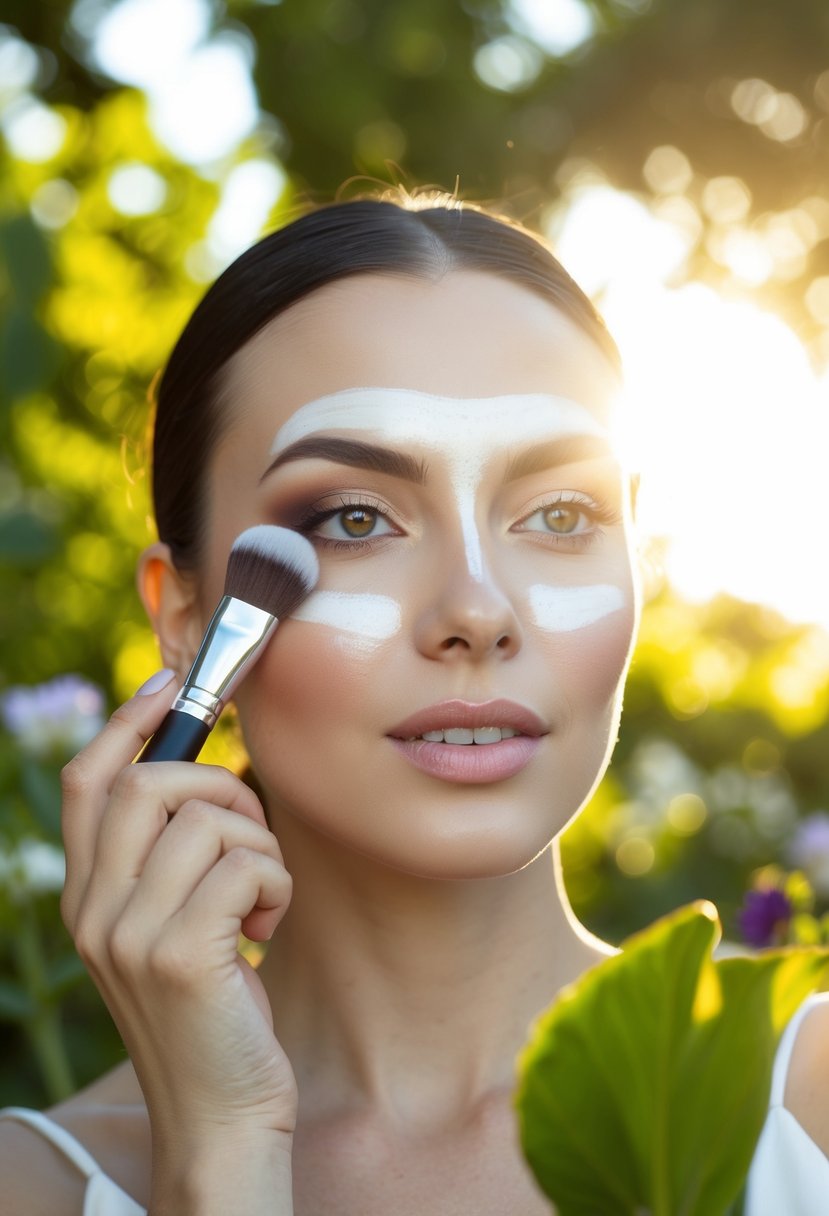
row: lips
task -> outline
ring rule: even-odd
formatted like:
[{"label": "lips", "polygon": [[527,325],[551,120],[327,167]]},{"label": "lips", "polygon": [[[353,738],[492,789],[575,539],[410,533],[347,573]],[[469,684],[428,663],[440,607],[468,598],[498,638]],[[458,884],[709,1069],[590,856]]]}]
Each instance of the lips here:
[{"label": "lips", "polygon": [[[549,733],[549,729],[535,713],[520,704],[504,699],[496,699],[484,702],[468,702],[460,700],[447,700],[419,711],[395,726],[387,733],[392,739],[409,741],[422,738],[426,734],[450,731],[464,731],[481,732],[488,728],[500,728],[515,735],[536,738]],[[451,736],[443,746],[451,746],[454,741]],[[488,741],[491,747],[498,743]]]},{"label": "lips", "polygon": [[445,701],[419,711],[395,726],[388,734],[389,740],[398,753],[417,769],[433,778],[454,784],[483,785],[504,781],[517,775],[530,764],[539,749],[541,737],[549,733],[549,728],[535,713],[518,703],[503,699],[495,699],[487,702]]}]

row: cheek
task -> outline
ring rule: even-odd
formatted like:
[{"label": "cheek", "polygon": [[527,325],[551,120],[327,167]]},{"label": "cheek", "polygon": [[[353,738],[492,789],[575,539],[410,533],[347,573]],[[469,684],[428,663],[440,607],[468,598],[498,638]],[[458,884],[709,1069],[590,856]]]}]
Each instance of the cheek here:
[{"label": "cheek", "polygon": [[347,654],[350,649],[356,653],[371,652],[377,642],[393,637],[401,628],[401,608],[398,602],[388,596],[323,590],[314,592],[293,614],[293,619],[330,626],[341,634],[340,646]]},{"label": "cheek", "polygon": [[[600,591],[600,595],[546,598],[546,615],[535,614],[535,630],[539,643],[550,657],[551,666],[557,671],[572,715],[576,715],[580,709],[594,713],[614,709],[620,698],[622,684],[629,662],[636,631],[638,612],[634,596],[614,585],[605,588],[573,589],[578,592],[583,590]],[[561,627],[556,629],[539,625],[539,617],[551,623],[554,618]]]},{"label": "cheek", "polygon": [[[331,751],[341,749],[351,766],[359,765],[361,747],[365,746],[367,721],[374,717],[383,663],[393,639],[377,639],[364,632],[341,630],[300,620],[289,620],[279,628],[267,651],[238,692],[236,700],[247,749],[255,769],[266,784],[268,775],[286,796],[315,782],[315,775],[330,794],[330,763],[340,758]],[[382,613],[372,618],[378,631],[383,619]]]}]

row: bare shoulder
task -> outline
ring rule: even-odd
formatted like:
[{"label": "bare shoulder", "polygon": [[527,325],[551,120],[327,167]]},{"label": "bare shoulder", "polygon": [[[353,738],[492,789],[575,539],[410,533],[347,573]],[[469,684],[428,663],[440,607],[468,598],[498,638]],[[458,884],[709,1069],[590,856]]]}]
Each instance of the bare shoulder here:
[{"label": "bare shoulder", "polygon": [[829,1157],[829,1001],[820,1001],[806,1015],[797,1033],[787,1076],[784,1098],[784,1104],[815,1144]]},{"label": "bare shoulder", "polygon": [[2,1119],[0,1123],[0,1210],[7,1216],[81,1216],[84,1201],[85,1181],[78,1171],[56,1148],[29,1126],[11,1119]]},{"label": "bare shoulder", "polygon": [[[150,1152],[148,1122],[144,1105],[130,1065],[121,1065],[66,1101],[45,1112],[47,1118],[67,1131],[99,1165],[102,1171],[141,1205],[147,1205]],[[7,1216],[82,1216],[86,1180],[80,1169],[34,1127],[10,1119],[0,1120],[0,1210]]]}]

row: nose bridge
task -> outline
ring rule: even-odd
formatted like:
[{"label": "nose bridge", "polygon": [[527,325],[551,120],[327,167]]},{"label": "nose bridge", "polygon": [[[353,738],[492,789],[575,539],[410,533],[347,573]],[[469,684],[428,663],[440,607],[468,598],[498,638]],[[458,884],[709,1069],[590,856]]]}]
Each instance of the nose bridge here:
[{"label": "nose bridge", "polygon": [[433,657],[465,654],[469,657],[481,658],[496,652],[507,658],[517,652],[522,643],[522,631],[506,586],[489,546],[481,535],[477,520],[474,499],[471,494],[465,498],[459,496],[450,536],[444,536],[440,566],[433,568],[428,597],[418,630],[418,643],[421,650]]},{"label": "nose bridge", "polygon": [[480,583],[484,582],[486,575],[482,540],[477,516],[476,487],[476,480],[471,469],[465,469],[455,467],[453,481],[460,534],[463,544],[462,560],[470,577]]}]

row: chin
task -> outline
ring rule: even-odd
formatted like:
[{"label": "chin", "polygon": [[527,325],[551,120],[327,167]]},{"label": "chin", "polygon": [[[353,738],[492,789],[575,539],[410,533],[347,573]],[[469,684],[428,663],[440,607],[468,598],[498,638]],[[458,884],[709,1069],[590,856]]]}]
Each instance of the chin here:
[{"label": "chin", "polygon": [[403,831],[386,831],[379,841],[375,832],[371,840],[361,839],[356,833],[348,838],[341,834],[329,839],[338,848],[341,864],[346,865],[349,853],[392,873],[441,882],[451,882],[503,878],[525,869],[548,850],[558,828],[545,817],[547,822],[519,825],[514,807],[510,807],[500,815],[465,816],[465,822],[437,825],[421,822]]}]

